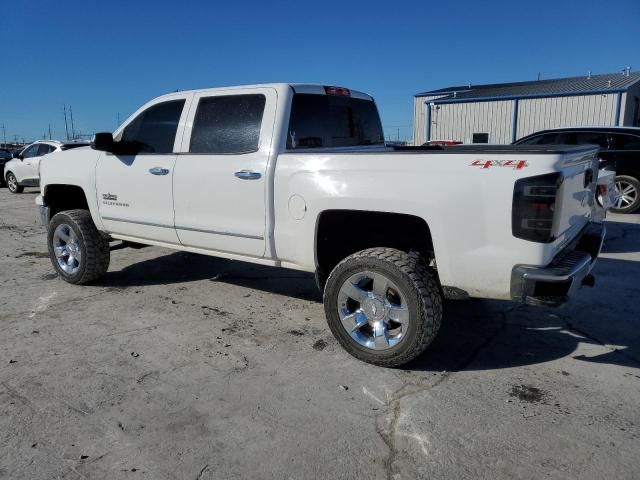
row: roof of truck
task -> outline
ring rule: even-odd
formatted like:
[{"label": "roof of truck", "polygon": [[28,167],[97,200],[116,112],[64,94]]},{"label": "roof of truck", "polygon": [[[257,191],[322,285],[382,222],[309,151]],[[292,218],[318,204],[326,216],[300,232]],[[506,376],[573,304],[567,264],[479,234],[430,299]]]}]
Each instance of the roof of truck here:
[{"label": "roof of truck", "polygon": [[166,94],[167,96],[174,95],[178,93],[197,93],[214,92],[243,89],[266,88],[273,88],[277,90],[287,89],[291,89],[296,93],[322,94],[326,94],[325,87],[330,87],[345,88],[350,91],[350,96],[356,98],[368,99],[373,100],[373,97],[366,93],[346,87],[330,85],[298,83],[265,83],[263,84],[237,85],[206,88],[187,90],[182,90]]}]

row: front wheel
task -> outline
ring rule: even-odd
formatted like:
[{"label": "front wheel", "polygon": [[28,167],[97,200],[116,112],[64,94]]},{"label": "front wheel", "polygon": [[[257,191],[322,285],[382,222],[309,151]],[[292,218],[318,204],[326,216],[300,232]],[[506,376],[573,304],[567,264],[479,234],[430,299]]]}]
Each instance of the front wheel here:
[{"label": "front wheel", "polygon": [[12,172],[8,172],[6,176],[6,181],[7,187],[11,193],[18,194],[16,193],[21,193],[24,191],[24,187],[20,186],[15,176]]},{"label": "front wheel", "polygon": [[85,284],[100,277],[107,271],[110,261],[109,241],[101,235],[96,228],[90,214],[87,210],[71,210],[60,212],[54,216],[48,226],[48,247],[51,261],[58,274],[66,281],[73,284]]},{"label": "front wheel", "polygon": [[634,177],[623,175],[615,176],[615,188],[618,198],[614,206],[610,210],[616,213],[632,213],[640,207],[640,181]]},{"label": "front wheel", "polygon": [[324,293],[324,307],[329,326],[336,338],[351,355],[366,362],[387,367],[395,367],[405,364],[418,356],[431,344],[440,327],[442,315],[442,301],[437,281],[429,271],[420,256],[389,248],[371,248],[351,255],[338,264],[328,277]]}]

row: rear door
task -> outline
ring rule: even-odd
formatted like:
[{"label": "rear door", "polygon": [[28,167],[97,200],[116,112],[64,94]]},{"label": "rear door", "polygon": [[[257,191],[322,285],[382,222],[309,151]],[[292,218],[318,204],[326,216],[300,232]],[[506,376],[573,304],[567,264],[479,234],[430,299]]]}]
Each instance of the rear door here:
[{"label": "rear door", "polygon": [[600,167],[602,168],[610,166],[612,158],[610,146],[611,147],[612,140],[611,135],[605,132],[589,131],[569,131],[560,134],[561,143],[571,145],[585,145],[589,144],[601,147],[598,156],[600,160]]},{"label": "rear door", "polygon": [[186,128],[182,150],[178,156],[173,181],[175,220],[176,229],[180,242],[186,246],[258,257],[264,256],[265,243],[267,171],[274,125],[277,95],[274,89],[273,88],[237,89],[196,94]]},{"label": "rear door", "polygon": [[37,143],[26,148],[22,153],[22,157],[19,163],[16,164],[14,172],[19,183],[24,184],[31,184],[34,180],[34,170],[32,166],[35,161],[39,159],[40,151],[43,144]]},{"label": "rear door", "polygon": [[640,180],[640,136],[619,133],[621,134],[612,134],[612,141],[609,156],[609,161],[611,169],[616,171],[617,175],[624,175],[631,176]]}]

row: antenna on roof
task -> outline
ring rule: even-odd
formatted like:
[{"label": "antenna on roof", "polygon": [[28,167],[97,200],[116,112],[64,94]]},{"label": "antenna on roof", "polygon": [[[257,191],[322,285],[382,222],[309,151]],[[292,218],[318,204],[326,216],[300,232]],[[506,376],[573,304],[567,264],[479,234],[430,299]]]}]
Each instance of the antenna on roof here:
[{"label": "antenna on roof", "polygon": [[624,69],[623,70],[623,75],[627,77],[629,77],[631,68],[632,67],[628,66]]},{"label": "antenna on roof", "polygon": [[590,81],[591,77],[591,73],[593,72],[589,71],[588,70],[588,74],[587,79],[589,79]]}]

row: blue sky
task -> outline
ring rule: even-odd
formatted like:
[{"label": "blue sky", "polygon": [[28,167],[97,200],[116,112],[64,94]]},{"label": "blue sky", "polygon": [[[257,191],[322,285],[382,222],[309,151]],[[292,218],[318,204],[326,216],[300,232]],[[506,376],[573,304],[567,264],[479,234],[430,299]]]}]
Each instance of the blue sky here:
[{"label": "blue sky", "polygon": [[399,127],[401,139],[411,135],[413,95],[420,91],[457,84],[531,80],[540,75],[544,78],[613,72],[630,65],[634,71],[640,69],[640,0],[473,1],[331,1],[309,2],[257,1],[73,0],[0,0],[0,40],[2,64],[0,79],[0,124],[5,123],[7,137],[41,138],[50,123],[54,137],[64,137],[63,104],[72,105],[76,129],[85,132],[114,130],[119,114],[122,120],[148,99],[178,89],[278,81],[319,83],[345,86],[371,93],[378,103],[386,134],[395,136]]}]

